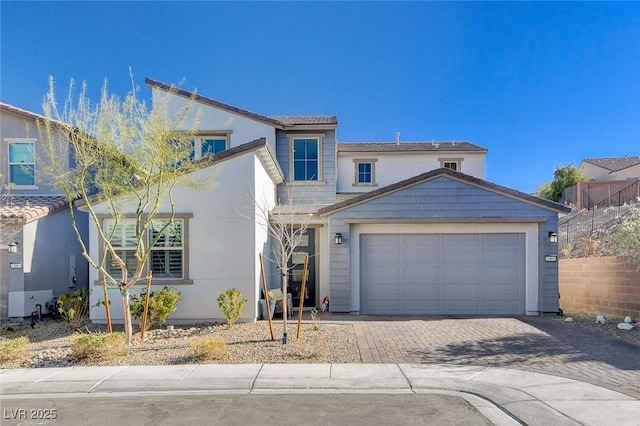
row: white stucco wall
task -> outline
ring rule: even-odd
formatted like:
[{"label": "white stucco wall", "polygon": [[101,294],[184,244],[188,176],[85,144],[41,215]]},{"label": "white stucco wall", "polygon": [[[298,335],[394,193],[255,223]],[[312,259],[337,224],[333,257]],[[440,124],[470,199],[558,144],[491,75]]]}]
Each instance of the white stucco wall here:
[{"label": "white stucco wall", "polygon": [[[193,177],[209,182],[209,188],[203,191],[182,187],[175,189],[174,194],[177,214],[193,214],[188,223],[188,255],[190,284],[170,286],[182,292],[181,305],[170,318],[175,323],[203,320],[225,320],[216,300],[219,293],[231,288],[238,288],[248,300],[240,320],[253,321],[256,317],[259,270],[257,266],[257,251],[266,239],[266,233],[257,230],[254,218],[255,208],[252,197],[258,188],[272,198],[275,189],[267,175],[261,170],[262,166],[255,154],[251,152],[216,164],[196,173]],[[112,316],[116,321],[123,317],[118,290],[111,290]],[[93,290],[91,298],[92,305],[102,298],[102,290],[98,283],[98,272],[91,269],[91,281]],[[105,321],[105,308],[91,308],[91,318],[95,321]],[[91,252],[94,257],[99,253],[95,227],[91,225]],[[152,290],[164,287],[162,280],[154,280]],[[162,211],[167,212],[168,208],[165,202]],[[140,286],[135,289],[140,292],[144,286]]]},{"label": "white stucco wall", "polygon": [[[350,152],[346,153],[338,152],[338,168],[337,193],[352,192],[366,192],[404,180],[441,167],[440,158],[462,158],[460,172],[482,179],[485,177],[485,154],[469,153],[433,153],[429,152],[411,153],[374,153],[364,152],[354,153]],[[355,178],[355,160],[371,160],[375,158],[375,182],[378,186],[354,186]]]},{"label": "white stucco wall", "polygon": [[[275,128],[267,124],[205,104],[201,102],[194,102],[193,109],[189,119],[185,125],[185,129],[191,128],[193,122],[193,118],[197,116],[199,119],[197,130],[219,132],[231,131],[230,138],[230,147],[238,146],[262,137],[266,137],[274,153],[275,151]],[[152,94],[154,103],[168,101],[168,111],[171,113],[177,113],[192,101],[181,96],[169,94],[162,90],[156,89],[152,89]]]}]

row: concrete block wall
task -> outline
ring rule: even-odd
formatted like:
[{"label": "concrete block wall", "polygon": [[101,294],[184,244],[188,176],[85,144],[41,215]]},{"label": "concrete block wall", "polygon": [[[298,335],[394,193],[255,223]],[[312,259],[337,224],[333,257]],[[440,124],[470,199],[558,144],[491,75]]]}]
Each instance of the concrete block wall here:
[{"label": "concrete block wall", "polygon": [[621,319],[628,315],[635,320],[640,320],[640,273],[636,269],[636,265],[628,262],[623,257],[602,257],[600,258],[585,258],[563,259],[559,260],[559,278],[560,306],[566,314],[575,313],[601,314],[614,319]]}]

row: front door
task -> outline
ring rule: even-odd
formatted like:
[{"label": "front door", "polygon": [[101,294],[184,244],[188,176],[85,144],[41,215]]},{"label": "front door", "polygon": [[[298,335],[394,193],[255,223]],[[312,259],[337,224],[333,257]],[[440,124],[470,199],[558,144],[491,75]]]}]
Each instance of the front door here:
[{"label": "front door", "polygon": [[293,308],[298,309],[300,304],[304,259],[307,254],[309,257],[306,287],[304,297],[304,308],[312,308],[316,306],[315,281],[315,229],[307,229],[300,244],[295,249],[289,265],[290,269],[289,291],[292,295]]}]

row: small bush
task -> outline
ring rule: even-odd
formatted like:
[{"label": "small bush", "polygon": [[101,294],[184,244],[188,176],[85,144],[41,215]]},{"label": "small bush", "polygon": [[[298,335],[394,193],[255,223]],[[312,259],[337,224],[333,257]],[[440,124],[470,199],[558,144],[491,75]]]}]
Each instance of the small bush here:
[{"label": "small bush", "polygon": [[[152,325],[161,325],[165,323],[167,319],[179,306],[181,294],[180,292],[165,286],[162,290],[152,291],[149,296],[149,304],[147,312],[147,330]],[[132,295],[131,298],[132,303],[131,308],[132,317],[142,322],[146,295],[146,290],[138,295]]]},{"label": "small bush", "polygon": [[29,346],[30,342],[27,337],[23,336],[2,341],[0,341],[0,363],[22,361],[26,361],[29,355]]},{"label": "small bush", "polygon": [[201,361],[214,360],[218,360],[223,358],[227,352],[226,342],[221,339],[209,337],[197,337],[189,340],[189,345],[193,352],[193,358]]},{"label": "small bush", "polygon": [[628,215],[623,222],[616,226],[615,230],[612,236],[612,250],[616,255],[628,257],[629,261],[636,264],[637,270],[640,271],[640,208],[631,206]]},{"label": "small bush", "polygon": [[310,342],[304,345],[303,343],[296,347],[293,353],[294,356],[300,359],[320,359],[325,358],[328,352],[328,348],[326,342]]},{"label": "small bush", "polygon": [[78,360],[95,361],[101,361],[110,360],[119,357],[128,355],[128,350],[125,341],[125,337],[124,333],[97,333],[95,334],[83,334],[74,336],[71,348],[73,356]]},{"label": "small bush", "polygon": [[89,289],[79,289],[77,290],[60,295],[57,300],[57,309],[64,320],[68,323],[72,330],[78,330],[88,318],[89,310]]},{"label": "small bush", "polygon": [[246,298],[242,299],[242,293],[239,289],[232,288],[223,293],[220,293],[217,299],[220,308],[227,320],[229,326],[233,325],[241,315],[244,307],[248,300]]}]

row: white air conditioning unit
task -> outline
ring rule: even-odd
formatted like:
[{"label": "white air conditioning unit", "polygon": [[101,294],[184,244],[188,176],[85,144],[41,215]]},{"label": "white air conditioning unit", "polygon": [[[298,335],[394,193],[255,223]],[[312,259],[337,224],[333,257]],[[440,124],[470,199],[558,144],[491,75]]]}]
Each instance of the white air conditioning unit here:
[{"label": "white air conditioning unit", "polygon": [[40,291],[12,292],[8,292],[8,317],[18,317],[22,318],[31,316],[33,312],[40,312],[39,308],[35,305],[42,305],[42,314],[49,313],[49,311],[45,305],[53,299],[53,290],[42,290]]}]

